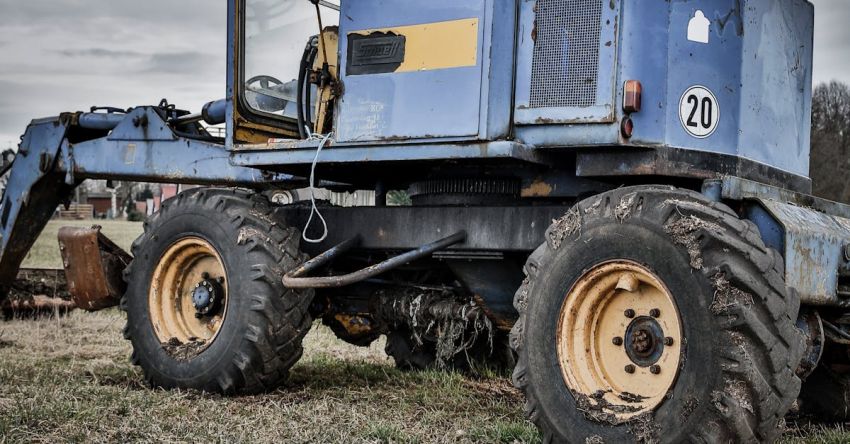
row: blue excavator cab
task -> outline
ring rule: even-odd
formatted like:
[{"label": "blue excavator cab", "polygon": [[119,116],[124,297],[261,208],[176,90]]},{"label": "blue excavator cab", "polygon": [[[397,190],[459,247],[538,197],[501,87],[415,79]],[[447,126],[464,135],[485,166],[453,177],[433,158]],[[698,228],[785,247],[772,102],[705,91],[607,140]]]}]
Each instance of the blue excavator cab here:
[{"label": "blue excavator cab", "polygon": [[[789,175],[802,192],[807,190],[812,67],[813,7],[807,0],[741,1],[650,1],[635,5],[621,2],[544,0],[511,2],[475,0],[429,2],[365,0],[342,2],[339,25],[326,28],[321,38],[329,40],[326,52],[336,77],[329,124],[321,132],[334,131],[334,146],[345,147],[481,144],[509,141],[525,151],[626,147],[672,150],[682,157],[690,153],[703,159],[740,159]],[[231,3],[232,30],[229,63],[233,70],[230,87],[233,95],[230,141],[239,150],[242,143],[268,142],[247,129],[266,124],[268,131],[285,133],[295,119],[292,112],[274,116],[249,103],[258,90],[255,75],[246,67],[263,66],[275,39],[282,46],[290,36],[279,28],[259,31],[256,15],[239,14],[245,6],[249,11],[258,0]],[[398,149],[396,157],[416,161],[415,149]],[[323,159],[332,163],[337,155],[330,148]],[[288,106],[296,99],[290,82]],[[313,100],[306,106],[319,109]],[[364,161],[371,155],[363,149]]]}]

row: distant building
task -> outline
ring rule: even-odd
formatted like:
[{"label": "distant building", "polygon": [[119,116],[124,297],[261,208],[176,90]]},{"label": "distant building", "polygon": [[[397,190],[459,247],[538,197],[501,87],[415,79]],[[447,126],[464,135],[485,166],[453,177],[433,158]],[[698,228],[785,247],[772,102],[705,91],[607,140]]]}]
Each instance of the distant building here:
[{"label": "distant building", "polygon": [[[85,195],[84,202],[92,206],[95,218],[101,218],[116,217],[113,213],[113,193],[109,192],[90,192]],[[116,208],[119,212],[124,206],[124,202],[120,197],[116,196],[115,199]]]}]

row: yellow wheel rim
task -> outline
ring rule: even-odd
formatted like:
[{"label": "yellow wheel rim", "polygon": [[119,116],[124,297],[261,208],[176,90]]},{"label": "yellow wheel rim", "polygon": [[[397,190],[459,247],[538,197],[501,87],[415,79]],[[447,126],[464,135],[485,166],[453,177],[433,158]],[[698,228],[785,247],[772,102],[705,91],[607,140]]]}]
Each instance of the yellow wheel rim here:
[{"label": "yellow wheel rim", "polygon": [[676,381],[681,361],[682,328],[674,298],[658,277],[648,269],[632,261],[616,261],[601,264],[586,272],[572,287],[561,310],[556,340],[558,356],[564,380],[577,399],[578,407],[593,409],[607,418],[621,422],[654,410],[661,404]]},{"label": "yellow wheel rim", "polygon": [[[185,345],[192,345],[195,352],[200,348],[206,348],[219,333],[226,314],[228,293],[224,265],[217,251],[205,240],[195,237],[186,237],[172,244],[161,257],[152,277],[148,301],[150,318],[158,339],[169,349]],[[211,301],[200,310],[193,298],[198,287],[203,285],[211,289],[215,297],[207,297]]]}]

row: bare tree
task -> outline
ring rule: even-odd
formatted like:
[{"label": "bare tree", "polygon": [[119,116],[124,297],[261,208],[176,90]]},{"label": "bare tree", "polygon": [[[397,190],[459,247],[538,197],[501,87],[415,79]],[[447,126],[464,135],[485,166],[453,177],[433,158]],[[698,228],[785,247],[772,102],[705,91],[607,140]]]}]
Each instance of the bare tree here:
[{"label": "bare tree", "polygon": [[833,81],[827,84],[821,84],[816,87],[813,94],[811,161],[810,175],[813,181],[814,194],[829,199],[844,202],[850,202],[850,181],[847,176],[850,171],[850,86],[841,82]]}]

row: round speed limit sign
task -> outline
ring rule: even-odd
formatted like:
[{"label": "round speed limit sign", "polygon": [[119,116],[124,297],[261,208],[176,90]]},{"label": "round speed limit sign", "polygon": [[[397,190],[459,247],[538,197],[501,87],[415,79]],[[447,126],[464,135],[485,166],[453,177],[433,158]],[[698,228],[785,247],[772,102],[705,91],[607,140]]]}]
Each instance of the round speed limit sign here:
[{"label": "round speed limit sign", "polygon": [[720,107],[716,97],[710,90],[702,86],[694,86],[685,91],[681,98],[679,108],[680,116],[680,120],[685,130],[694,137],[699,138],[706,138],[713,134],[717,128],[720,117]]}]

